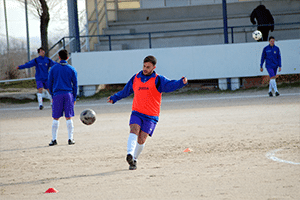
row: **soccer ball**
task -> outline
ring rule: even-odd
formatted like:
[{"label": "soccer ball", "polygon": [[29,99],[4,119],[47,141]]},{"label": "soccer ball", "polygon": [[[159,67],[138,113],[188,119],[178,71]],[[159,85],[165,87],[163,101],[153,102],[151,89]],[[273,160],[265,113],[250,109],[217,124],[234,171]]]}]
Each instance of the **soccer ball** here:
[{"label": "soccer ball", "polygon": [[89,125],[93,124],[96,120],[96,114],[93,110],[89,109],[85,109],[87,110],[82,111],[80,115],[80,119],[85,125]]},{"label": "soccer ball", "polygon": [[252,34],[252,37],[256,40],[260,40],[262,38],[262,34],[259,30],[255,30]]}]

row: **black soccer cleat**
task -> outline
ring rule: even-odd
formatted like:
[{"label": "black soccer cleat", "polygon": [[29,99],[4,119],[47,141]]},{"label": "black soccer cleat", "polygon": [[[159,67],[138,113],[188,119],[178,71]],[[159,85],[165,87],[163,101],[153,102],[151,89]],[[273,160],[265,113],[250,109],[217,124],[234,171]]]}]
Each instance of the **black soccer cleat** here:
[{"label": "black soccer cleat", "polygon": [[279,92],[276,92],[275,95],[278,96],[280,95]]},{"label": "black soccer cleat", "polygon": [[74,145],[75,144],[75,140],[73,139],[71,140],[70,138],[68,141],[69,146],[70,145]]},{"label": "black soccer cleat", "polygon": [[129,166],[129,170],[136,170],[137,168],[137,162],[138,161],[134,160],[132,165]]},{"label": "black soccer cleat", "polygon": [[41,110],[43,110],[44,107],[42,106],[44,105],[40,105],[39,108]]},{"label": "black soccer cleat", "polygon": [[268,93],[271,98],[273,96],[272,92],[270,92]]},{"label": "black soccer cleat", "polygon": [[128,162],[129,166],[129,170],[136,170],[137,169],[136,164],[136,162],[137,161],[133,160],[133,156],[131,154],[127,154],[126,161]]},{"label": "black soccer cleat", "polygon": [[49,144],[49,146],[52,146],[57,145],[57,141],[56,140],[52,140]]}]

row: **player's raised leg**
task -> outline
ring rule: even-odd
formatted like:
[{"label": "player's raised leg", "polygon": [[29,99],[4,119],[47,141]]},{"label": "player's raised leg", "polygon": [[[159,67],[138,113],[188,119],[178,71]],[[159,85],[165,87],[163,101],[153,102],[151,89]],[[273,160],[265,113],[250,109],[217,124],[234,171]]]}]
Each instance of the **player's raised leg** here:
[{"label": "player's raised leg", "polygon": [[42,110],[43,108],[43,101],[42,97],[43,87],[43,82],[41,81],[36,81],[38,91],[37,95],[37,99],[39,104],[39,109]]},{"label": "player's raised leg", "polygon": [[140,133],[138,137],[138,141],[135,149],[134,155],[134,159],[137,163],[137,160],[139,156],[143,150],[144,149],[146,140],[148,136],[148,133],[144,132],[145,131],[140,131]]}]

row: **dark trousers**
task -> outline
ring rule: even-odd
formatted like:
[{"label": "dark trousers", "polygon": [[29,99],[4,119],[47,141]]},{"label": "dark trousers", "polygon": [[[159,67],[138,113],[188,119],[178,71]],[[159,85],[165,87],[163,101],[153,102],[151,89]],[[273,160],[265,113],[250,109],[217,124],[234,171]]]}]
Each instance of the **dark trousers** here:
[{"label": "dark trousers", "polygon": [[262,39],[258,40],[259,41],[268,41],[268,37],[270,29],[270,27],[264,26],[260,26],[262,27],[258,26],[258,30],[262,33]]}]

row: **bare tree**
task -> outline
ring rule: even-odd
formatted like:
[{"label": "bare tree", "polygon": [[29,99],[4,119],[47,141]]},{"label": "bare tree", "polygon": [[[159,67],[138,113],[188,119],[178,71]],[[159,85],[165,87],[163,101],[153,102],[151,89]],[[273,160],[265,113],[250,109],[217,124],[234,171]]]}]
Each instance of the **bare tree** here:
[{"label": "bare tree", "polygon": [[[36,16],[40,19],[40,28],[41,46],[47,51],[46,56],[50,56],[48,54],[49,45],[48,44],[48,27],[50,19],[50,17],[49,10],[52,9],[59,4],[59,1],[57,0],[28,0],[27,2],[29,10]],[[25,5],[25,0],[16,0],[18,1],[24,5]]]}]

